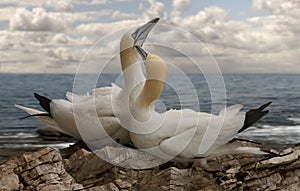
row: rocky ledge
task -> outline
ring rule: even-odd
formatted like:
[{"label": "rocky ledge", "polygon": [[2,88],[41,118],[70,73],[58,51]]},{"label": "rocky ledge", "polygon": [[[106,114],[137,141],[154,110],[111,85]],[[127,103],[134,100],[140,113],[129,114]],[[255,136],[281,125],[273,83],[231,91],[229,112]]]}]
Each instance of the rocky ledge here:
[{"label": "rocky ledge", "polygon": [[[295,146],[269,155],[262,156],[245,154],[233,155],[228,155],[211,159],[207,162],[211,168],[210,171],[205,171],[198,163],[174,163],[170,162],[150,169],[142,170],[137,170],[131,169],[146,165],[146,166],[158,164],[162,161],[147,154],[142,155],[138,154],[139,151],[133,149],[112,147],[105,147],[93,153],[83,144],[79,142],[70,147],[62,150],[47,147],[31,153],[26,153],[21,156],[12,158],[0,165],[0,190],[44,190],[42,191],[55,190],[59,191],[66,190],[107,191],[130,190],[145,190],[149,191],[156,190],[232,190],[299,190],[300,186],[300,145]],[[111,161],[118,163],[122,163],[124,167],[119,167],[109,163],[96,155],[103,154]]]}]

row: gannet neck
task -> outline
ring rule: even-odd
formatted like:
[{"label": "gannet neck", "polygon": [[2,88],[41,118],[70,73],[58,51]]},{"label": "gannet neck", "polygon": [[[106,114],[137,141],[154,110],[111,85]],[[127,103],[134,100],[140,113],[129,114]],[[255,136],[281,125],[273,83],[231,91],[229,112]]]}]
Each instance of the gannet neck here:
[{"label": "gannet neck", "polygon": [[145,115],[145,111],[150,116],[151,111],[153,111],[153,104],[154,104],[156,100],[158,100],[163,90],[165,82],[166,76],[166,66],[163,60],[159,57],[153,54],[149,54],[146,61],[146,65],[147,79],[141,92],[137,99],[137,101],[136,105],[140,111],[142,111],[144,117]]},{"label": "gannet neck", "polygon": [[129,32],[128,32],[123,35],[123,36],[120,43],[120,56],[122,71],[124,75],[124,82],[125,80],[124,86],[124,90],[128,90],[129,91],[133,89],[140,82],[145,80],[144,73],[143,75],[142,69],[139,62],[139,55],[137,51],[133,46],[134,40],[131,36]]},{"label": "gannet neck", "polygon": [[127,69],[133,64],[138,61],[138,55],[134,47],[129,47],[124,50],[120,50],[120,55],[122,71],[126,71],[126,69]]}]

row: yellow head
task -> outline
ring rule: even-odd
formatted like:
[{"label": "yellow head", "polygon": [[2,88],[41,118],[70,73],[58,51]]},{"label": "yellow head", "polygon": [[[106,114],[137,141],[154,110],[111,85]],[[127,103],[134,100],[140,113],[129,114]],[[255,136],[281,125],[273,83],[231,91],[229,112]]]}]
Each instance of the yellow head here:
[{"label": "yellow head", "polygon": [[138,59],[138,55],[135,46],[142,46],[148,35],[153,28],[159,20],[159,18],[155,18],[138,28],[133,32],[127,32],[123,35],[121,40],[120,43],[120,53],[122,69],[124,72],[131,64],[135,63],[136,59]]}]

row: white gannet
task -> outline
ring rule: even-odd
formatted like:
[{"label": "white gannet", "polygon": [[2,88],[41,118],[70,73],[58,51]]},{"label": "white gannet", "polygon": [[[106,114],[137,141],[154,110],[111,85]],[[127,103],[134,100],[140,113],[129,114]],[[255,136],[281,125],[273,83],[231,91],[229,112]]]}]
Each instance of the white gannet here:
[{"label": "white gannet", "polygon": [[[113,93],[118,94],[131,87],[131,82],[138,78],[145,79],[141,68],[139,69],[137,64],[134,64],[141,58],[135,47],[137,45],[142,46],[149,33],[157,22],[158,22],[159,18],[155,18],[142,26],[132,33],[127,31],[122,37],[120,44],[120,55],[122,71],[124,71],[133,64],[136,69],[124,73],[125,82],[123,91],[120,87],[112,84],[112,87],[102,87],[93,90],[93,94],[80,96],[69,92],[65,93],[68,100],[60,99],[49,99],[36,93],[34,95],[46,113],[38,110],[18,105],[15,106],[25,111],[30,115],[26,117],[34,116],[41,122],[61,132],[78,139],[91,140],[93,141],[102,140],[107,137],[107,133],[115,140],[123,144],[129,143],[130,141],[129,135],[126,129],[122,128],[118,122],[114,114],[111,103],[113,86],[115,88]],[[99,124],[95,124],[100,121],[106,132],[99,132]],[[77,126],[84,127],[84,131],[79,131]],[[97,113],[97,116],[92,116],[95,109]],[[84,136],[80,133],[85,133],[85,136]],[[78,120],[74,120],[75,116]]]},{"label": "white gannet", "polygon": [[[216,156],[223,154],[243,153],[266,154],[255,147],[243,147],[230,142],[238,133],[246,129],[255,122],[268,113],[268,110],[263,111],[271,102],[265,104],[257,109],[253,109],[247,112],[241,112],[242,105],[239,104],[231,106],[220,111],[219,115],[215,115],[208,113],[194,111],[190,109],[176,110],[171,109],[162,114],[158,113],[154,110],[154,103],[160,96],[164,86],[166,75],[166,66],[162,58],[156,55],[144,51],[141,47],[137,47],[141,55],[145,60],[147,79],[140,94],[132,106],[132,116],[130,125],[130,137],[133,143],[137,148],[142,149],[156,155],[165,155],[182,159],[188,160]],[[211,127],[210,131],[217,134],[215,141],[209,137],[213,135],[204,133]],[[203,150],[199,149],[201,144],[211,145]],[[211,141],[211,144],[207,144],[205,141]]]}]

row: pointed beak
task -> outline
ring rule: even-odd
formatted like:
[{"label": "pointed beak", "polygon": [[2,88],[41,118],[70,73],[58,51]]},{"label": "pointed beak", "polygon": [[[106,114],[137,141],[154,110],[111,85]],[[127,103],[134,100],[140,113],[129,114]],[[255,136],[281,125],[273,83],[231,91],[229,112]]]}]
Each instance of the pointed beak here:
[{"label": "pointed beak", "polygon": [[156,19],[153,19],[147,23],[140,27],[134,32],[131,35],[134,40],[134,45],[132,46],[142,46],[148,35],[153,28],[159,20],[159,18],[154,18]]},{"label": "pointed beak", "polygon": [[144,62],[145,65],[146,62],[144,61],[146,61],[148,54],[149,53],[142,48],[140,47],[142,46],[135,46],[135,48],[136,48],[138,52],[141,56]]}]

